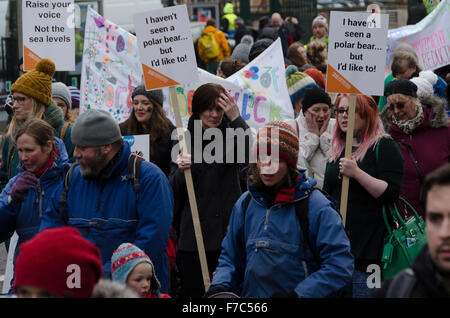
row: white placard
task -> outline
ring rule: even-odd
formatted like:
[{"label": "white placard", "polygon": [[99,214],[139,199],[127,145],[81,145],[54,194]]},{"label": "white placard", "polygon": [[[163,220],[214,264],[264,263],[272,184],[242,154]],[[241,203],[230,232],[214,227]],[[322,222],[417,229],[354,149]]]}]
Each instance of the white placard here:
[{"label": "white placard", "polygon": [[127,141],[129,144],[131,148],[131,152],[136,154],[142,157],[147,161],[150,161],[150,137],[149,133],[144,135],[140,135],[124,136],[123,139]]},{"label": "white placard", "polygon": [[40,59],[47,58],[54,62],[57,71],[75,71],[75,35],[74,31],[75,13],[74,0],[25,0],[22,1],[23,29],[23,40],[24,70],[28,71],[33,69]]},{"label": "white placard", "polygon": [[326,92],[375,95],[382,96],[384,89],[385,65],[388,27],[388,15],[384,14],[365,12],[350,12],[332,11],[330,17],[330,30],[328,46],[328,58],[327,79]]},{"label": "white placard", "polygon": [[133,16],[134,20],[138,47],[144,75],[146,89],[148,90],[196,82],[198,78],[196,60],[192,37],[189,22],[188,13],[186,5],[180,5],[136,14]]}]

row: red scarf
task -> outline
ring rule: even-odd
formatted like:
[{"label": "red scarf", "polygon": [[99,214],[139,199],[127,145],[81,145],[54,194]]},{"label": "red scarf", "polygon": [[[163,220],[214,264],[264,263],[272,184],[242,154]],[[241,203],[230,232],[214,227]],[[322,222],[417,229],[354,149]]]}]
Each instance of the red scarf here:
[{"label": "red scarf", "polygon": [[43,175],[45,171],[53,165],[55,158],[55,154],[53,151],[49,160],[46,165],[34,173],[37,178],[39,178]]},{"label": "red scarf", "polygon": [[301,175],[299,174],[296,179],[295,185],[293,187],[289,188],[284,188],[280,189],[275,198],[274,202],[275,203],[273,204],[282,202],[285,203],[291,203],[294,201],[295,189],[296,185],[299,181],[301,177]]}]

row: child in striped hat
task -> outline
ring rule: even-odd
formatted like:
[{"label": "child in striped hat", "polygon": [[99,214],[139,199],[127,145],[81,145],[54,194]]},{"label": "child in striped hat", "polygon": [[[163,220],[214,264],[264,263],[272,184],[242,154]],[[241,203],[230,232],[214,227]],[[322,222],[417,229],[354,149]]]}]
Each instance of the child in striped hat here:
[{"label": "child in striped hat", "polygon": [[111,268],[112,280],[125,284],[135,290],[141,298],[170,298],[170,296],[165,294],[160,293],[161,286],[155,274],[154,266],[148,255],[132,243],[122,243],[112,255],[111,264]]}]

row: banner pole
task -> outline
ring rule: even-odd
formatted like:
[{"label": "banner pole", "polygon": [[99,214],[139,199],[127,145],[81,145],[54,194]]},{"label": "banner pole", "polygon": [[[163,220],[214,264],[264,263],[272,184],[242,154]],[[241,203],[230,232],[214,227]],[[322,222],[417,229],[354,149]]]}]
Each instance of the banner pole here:
[{"label": "banner pole", "polygon": [[[348,123],[346,135],[345,158],[347,159],[351,159],[352,153],[353,140],[354,132],[355,110],[356,106],[356,94],[350,94],[350,103],[348,111]],[[346,218],[348,198],[349,184],[349,178],[345,176],[342,176],[342,186],[340,204],[340,209],[339,211],[342,217],[343,221],[344,229],[346,224]]]},{"label": "banner pole", "polygon": [[[193,185],[192,174],[190,169],[185,169],[184,172],[188,194],[195,234],[201,267],[204,285],[205,287],[205,292],[209,289],[210,279],[202,233],[198,212],[194,188]],[[186,144],[182,122],[179,107],[177,95],[175,87],[171,85],[170,90],[171,103],[173,107],[173,111],[175,116],[178,138],[180,144],[180,148],[183,154],[184,155],[188,154]]]}]

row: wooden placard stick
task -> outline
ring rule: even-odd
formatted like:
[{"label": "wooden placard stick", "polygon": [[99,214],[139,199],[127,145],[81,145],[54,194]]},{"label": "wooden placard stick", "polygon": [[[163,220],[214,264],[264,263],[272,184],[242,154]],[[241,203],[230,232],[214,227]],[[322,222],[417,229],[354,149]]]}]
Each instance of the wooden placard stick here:
[{"label": "wooden placard stick", "polygon": [[[345,158],[347,159],[351,159],[352,153],[353,140],[354,132],[355,112],[356,104],[356,94],[350,94],[350,103],[348,111],[348,122],[346,135]],[[340,204],[340,209],[339,211],[342,217],[344,228],[346,224],[346,217],[348,197],[349,185],[349,177],[343,176],[342,182],[342,186]]]},{"label": "wooden placard stick", "polygon": [[[206,257],[200,221],[197,206],[191,170],[185,168],[184,173],[188,194],[195,234],[203,278],[205,289],[205,293],[208,289],[210,284],[210,279]],[[180,114],[178,100],[176,90],[174,86],[170,87],[171,104],[172,104],[175,117],[180,148],[183,154],[184,155],[188,154],[186,144],[183,127]]]}]

